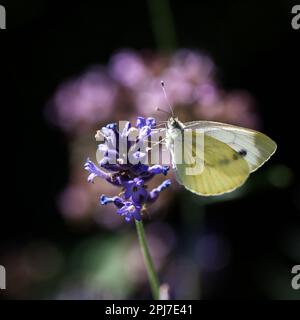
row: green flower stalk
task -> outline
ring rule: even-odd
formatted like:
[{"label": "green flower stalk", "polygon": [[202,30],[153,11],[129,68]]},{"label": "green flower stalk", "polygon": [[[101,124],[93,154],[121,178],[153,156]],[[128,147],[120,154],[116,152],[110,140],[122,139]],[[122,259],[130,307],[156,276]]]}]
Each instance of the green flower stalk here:
[{"label": "green flower stalk", "polygon": [[145,235],[145,233],[142,221],[139,221],[135,220],[141,251],[142,251],[148,275],[149,281],[151,288],[153,299],[159,299],[159,292],[160,286],[158,277],[155,271],[154,265],[150,254]]}]

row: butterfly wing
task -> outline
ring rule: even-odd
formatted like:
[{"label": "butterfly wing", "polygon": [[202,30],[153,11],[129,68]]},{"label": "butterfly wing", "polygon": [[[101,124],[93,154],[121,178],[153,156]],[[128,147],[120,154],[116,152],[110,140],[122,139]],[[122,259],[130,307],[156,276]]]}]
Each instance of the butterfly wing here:
[{"label": "butterfly wing", "polygon": [[[209,135],[204,134],[203,144],[204,143],[203,153],[200,152],[204,166],[201,172],[197,174],[187,174],[191,166],[184,163],[180,163],[176,157],[176,153],[171,150],[173,163],[174,168],[178,182],[184,185],[184,187],[194,193],[205,196],[218,195],[232,191],[240,186],[245,182],[249,175],[249,167],[247,162],[242,155],[237,152],[227,144]],[[184,141],[184,151],[186,163],[192,163],[193,156],[200,153],[195,150],[196,146],[194,142],[198,133],[193,129],[193,141]]]},{"label": "butterfly wing", "polygon": [[276,150],[277,146],[275,142],[263,133],[253,130],[222,123],[209,121],[195,121],[193,122],[185,123],[186,128],[193,129],[201,128],[205,131],[205,135],[212,137],[226,144],[242,156],[247,162],[252,173],[261,166],[273,155]]}]

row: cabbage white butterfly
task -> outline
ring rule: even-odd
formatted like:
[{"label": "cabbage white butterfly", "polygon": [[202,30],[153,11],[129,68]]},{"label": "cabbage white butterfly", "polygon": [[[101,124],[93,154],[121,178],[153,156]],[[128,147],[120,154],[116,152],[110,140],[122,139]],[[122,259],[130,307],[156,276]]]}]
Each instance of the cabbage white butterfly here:
[{"label": "cabbage white butterfly", "polygon": [[[254,172],[268,160],[274,153],[277,147],[276,143],[270,138],[261,132],[232,125],[210,121],[195,121],[186,123],[182,123],[174,114],[170,103],[171,116],[167,122],[165,134],[166,145],[171,154],[173,167],[176,175],[177,181],[190,191],[199,195],[206,196],[218,195],[232,191],[241,186],[247,179],[250,173]],[[192,138],[199,137],[202,142],[202,150],[198,153],[199,146],[195,145],[191,139],[184,139],[184,153],[185,159],[191,159],[196,155],[202,164],[203,165],[200,171],[193,174],[187,174],[187,170],[190,166],[186,163],[178,159],[179,155],[174,149],[176,142],[180,141],[186,130],[193,131]],[[161,83],[166,100],[167,98],[163,80]],[[158,111],[167,112],[158,108]]]}]

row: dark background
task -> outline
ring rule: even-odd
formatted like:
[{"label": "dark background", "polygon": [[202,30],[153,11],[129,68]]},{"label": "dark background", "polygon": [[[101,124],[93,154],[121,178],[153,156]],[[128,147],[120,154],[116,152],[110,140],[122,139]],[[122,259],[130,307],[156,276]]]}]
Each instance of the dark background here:
[{"label": "dark background", "polygon": [[[86,236],[84,232],[77,232],[67,226],[56,208],[55,197],[68,179],[68,155],[66,138],[61,132],[46,123],[43,108],[61,80],[81,72],[87,65],[106,62],[111,54],[121,47],[156,49],[157,45],[151,22],[151,15],[146,1],[93,1],[72,2],[32,0],[3,3],[7,11],[7,30],[0,30],[2,64],[5,71],[1,88],[2,124],[3,132],[1,140],[9,144],[2,152],[4,163],[2,169],[9,177],[2,180],[3,190],[7,191],[9,202],[1,211],[0,255],[34,239],[49,239],[66,247]],[[202,0],[198,1],[170,1],[175,26],[177,47],[199,48],[209,53],[218,67],[218,79],[226,89],[245,88],[256,98],[261,113],[265,131],[278,143],[278,150],[271,162],[285,165],[293,171],[293,182],[285,189],[271,189],[228,203],[215,204],[207,209],[207,224],[216,229],[220,221],[226,221],[224,232],[231,242],[233,258],[226,270],[213,275],[213,284],[206,287],[204,278],[202,298],[272,298],[253,279],[253,269],[263,259],[282,271],[289,282],[291,266],[300,263],[287,255],[282,249],[282,233],[292,227],[300,229],[298,168],[299,138],[298,128],[300,56],[299,46],[300,32],[291,28],[291,7],[296,2],[280,1],[237,1]],[[168,218],[175,227],[179,228],[180,221],[176,214],[176,203],[173,203],[173,217]],[[92,227],[87,233],[97,233],[97,227]],[[282,294],[279,298],[287,298],[290,296]]]}]

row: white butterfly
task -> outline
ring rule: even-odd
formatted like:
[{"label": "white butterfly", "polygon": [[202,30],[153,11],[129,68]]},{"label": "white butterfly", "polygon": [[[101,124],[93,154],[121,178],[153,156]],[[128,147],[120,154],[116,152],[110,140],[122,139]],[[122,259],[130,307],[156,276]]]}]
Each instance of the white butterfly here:
[{"label": "white butterfly", "polygon": [[[167,149],[171,152],[173,166],[178,182],[182,184],[187,189],[199,195],[209,196],[218,195],[235,190],[246,181],[250,173],[255,171],[267,161],[274,153],[277,147],[276,143],[266,135],[257,131],[227,124],[209,121],[195,121],[187,123],[183,123],[173,116],[173,111],[170,105],[172,113],[172,117],[168,120],[166,129],[164,129]],[[185,139],[183,143],[184,157],[185,161],[179,160],[180,154],[174,150],[175,144],[182,140],[182,137],[187,130],[192,131],[189,139]],[[186,174],[194,160],[195,156],[197,161],[202,164],[201,170],[197,172]],[[194,143],[195,139],[199,138],[202,142],[201,149]],[[165,94],[163,81],[162,86]]]}]

